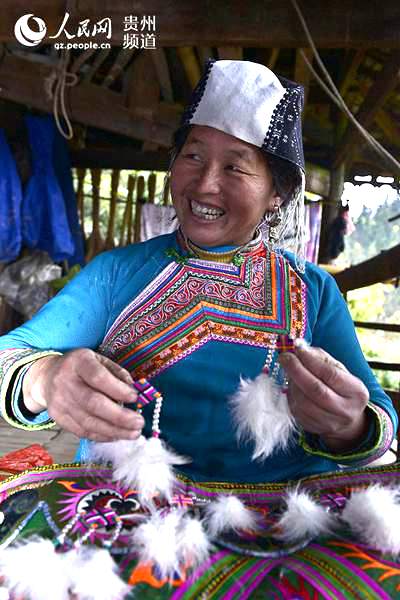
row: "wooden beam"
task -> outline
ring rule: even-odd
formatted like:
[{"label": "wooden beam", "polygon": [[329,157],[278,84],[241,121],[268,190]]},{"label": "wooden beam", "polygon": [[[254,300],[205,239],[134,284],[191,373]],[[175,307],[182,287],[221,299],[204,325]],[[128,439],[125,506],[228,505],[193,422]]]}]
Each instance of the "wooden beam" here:
[{"label": "wooden beam", "polygon": [[[299,83],[303,85],[304,89],[304,107],[306,107],[309,88],[309,85],[311,77],[311,73],[301,53],[302,50],[309,61],[312,65],[313,59],[313,51],[307,47],[303,49],[297,49],[296,52],[295,64],[294,75],[294,81]],[[303,113],[303,119],[304,117],[304,111]]]},{"label": "wooden beam", "polygon": [[340,93],[342,97],[345,97],[347,91],[357,72],[358,68],[363,60],[365,53],[365,49],[361,49],[351,53],[353,54],[351,56],[344,68],[344,72],[338,87]]},{"label": "wooden beam", "polygon": [[92,64],[83,76],[83,81],[89,82],[92,80],[96,73],[107,58],[111,51],[111,49],[102,49],[96,51],[96,56]]},{"label": "wooden beam", "polygon": [[398,277],[400,274],[400,244],[388,250],[382,252],[378,255],[368,260],[344,270],[334,275],[337,283],[342,292],[369,286],[378,283]]},{"label": "wooden beam", "polygon": [[177,50],[178,55],[183,65],[184,70],[187,78],[190,83],[192,90],[196,86],[199,80],[201,75],[201,71],[200,67],[194,48],[188,47],[182,47]]},{"label": "wooden beam", "polygon": [[[129,108],[133,110],[139,107],[144,107],[156,111],[160,101],[160,86],[158,82],[156,69],[149,52],[142,52],[133,62],[127,74],[127,103]],[[144,141],[143,150],[156,150],[159,145],[151,141]],[[126,50],[121,50],[121,52],[126,52]]]},{"label": "wooden beam", "polygon": [[[395,50],[385,63],[381,71],[377,76],[376,80],[370,88],[364,101],[356,115],[357,120],[367,129],[374,120],[377,113],[384,103],[387,97],[395,88],[399,84],[400,80],[399,76],[400,72],[400,50]],[[337,151],[334,161],[336,166],[347,159],[351,160],[352,151],[360,139],[360,135],[357,129],[351,125],[346,131]]]},{"label": "wooden beam", "polygon": [[400,372],[400,364],[390,363],[381,362],[377,361],[368,361],[369,366],[373,369],[388,371],[386,370]]},{"label": "wooden beam", "polygon": [[376,323],[368,322],[354,321],[354,326],[360,328],[393,332],[400,332],[400,325],[396,324],[382,323]]},{"label": "wooden beam", "polygon": [[150,151],[145,152],[132,150],[130,148],[118,146],[118,148],[102,149],[93,149],[71,150],[71,161],[73,167],[86,168],[111,169],[143,170],[156,171],[167,171],[170,160],[168,150]]},{"label": "wooden beam", "polygon": [[390,143],[399,146],[400,142],[400,127],[398,121],[393,118],[388,112],[382,109],[379,109],[376,114],[375,121],[386,137]]},{"label": "wooden beam", "polygon": [[131,60],[132,56],[135,51],[130,49],[121,49],[118,54],[112,66],[103,81],[101,85],[106,88],[110,88],[113,83],[120,77],[124,74],[125,67],[129,62]]},{"label": "wooden beam", "polygon": [[243,60],[243,48],[238,46],[226,46],[218,48],[218,55],[220,60]]},{"label": "wooden beam", "polygon": [[[123,100],[121,95],[90,83],[83,82],[68,90],[67,103],[69,116],[74,121],[139,140],[151,141],[163,147],[170,147],[173,132],[179,124],[179,110],[176,106],[161,102],[156,109],[145,107],[130,109],[123,106]],[[49,113],[53,111],[52,100],[45,94],[45,81],[52,75],[53,71],[50,67],[40,64],[33,64],[13,56],[6,56],[0,65],[0,98],[6,99],[21,103]]]},{"label": "wooden beam", "polygon": [[271,49],[271,53],[268,61],[268,65],[267,65],[269,69],[274,70],[277,60],[279,56],[280,48],[275,47]]},{"label": "wooden beam", "polygon": [[170,76],[168,64],[165,51],[163,48],[153,50],[150,54],[155,68],[163,99],[167,102],[174,102],[174,98],[173,89]]},{"label": "wooden beam", "polygon": [[[67,29],[72,35],[76,32],[80,21],[88,18],[93,23],[104,17],[112,17],[112,39],[108,40],[98,37],[99,42],[108,41],[117,46],[122,46],[124,17],[131,13],[139,17],[145,15],[156,15],[156,46],[234,46],[296,48],[308,45],[301,25],[290,1],[255,0],[244,5],[242,0],[232,0],[228,3],[224,0],[188,0],[181,2],[174,0],[138,0],[131,5],[125,0],[80,0],[74,3]],[[317,48],[400,48],[399,24],[400,20],[400,5],[398,0],[370,0],[364,3],[357,0],[345,0],[322,3],[318,0],[308,0],[301,3],[304,16]],[[0,41],[15,42],[14,25],[21,16],[31,12],[45,20],[48,35],[55,35],[61,24],[69,3],[64,0],[35,0],[34,7],[27,8],[26,0],[1,0]],[[58,41],[67,41],[61,36]]]},{"label": "wooden beam", "polygon": [[337,169],[333,169],[330,173],[330,180],[329,203],[324,203],[322,212],[320,240],[318,262],[324,264],[329,263],[332,259],[330,248],[330,232],[331,224],[337,216],[344,185],[345,166],[343,162]]}]

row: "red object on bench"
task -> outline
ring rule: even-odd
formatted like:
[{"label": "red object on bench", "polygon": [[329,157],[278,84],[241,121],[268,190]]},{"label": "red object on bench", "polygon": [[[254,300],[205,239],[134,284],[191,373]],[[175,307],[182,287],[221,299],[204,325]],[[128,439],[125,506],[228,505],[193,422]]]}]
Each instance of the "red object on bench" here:
[{"label": "red object on bench", "polygon": [[0,471],[12,474],[20,473],[20,472],[37,467],[52,464],[54,461],[52,457],[42,445],[38,444],[33,444],[29,446],[6,454],[0,457]]}]

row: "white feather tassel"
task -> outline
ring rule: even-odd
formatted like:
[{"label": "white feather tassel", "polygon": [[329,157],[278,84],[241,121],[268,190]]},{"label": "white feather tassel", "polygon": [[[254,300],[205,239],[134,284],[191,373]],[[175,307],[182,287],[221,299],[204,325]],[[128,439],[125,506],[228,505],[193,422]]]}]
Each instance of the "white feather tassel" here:
[{"label": "white feather tassel", "polygon": [[202,564],[208,557],[210,550],[210,543],[202,524],[199,520],[188,516],[186,516],[182,519],[178,534],[178,549],[182,563],[191,567],[195,567]]},{"label": "white feather tassel", "polygon": [[154,496],[158,495],[170,501],[172,496],[173,488],[176,480],[172,465],[180,465],[188,463],[190,459],[181,456],[166,447],[160,438],[152,437],[148,439],[141,435],[136,441],[123,441],[104,443],[96,443],[91,445],[90,459],[102,462],[109,461],[113,464],[113,477],[128,487],[138,489],[139,501],[145,505],[151,504]]},{"label": "white feather tassel", "polygon": [[123,483],[129,487],[138,489],[139,501],[144,504],[151,504],[154,496],[158,495],[170,501],[173,493],[173,487],[176,481],[172,465],[181,465],[191,461],[187,458],[179,455],[167,448],[165,444],[158,438],[154,437],[147,439],[141,435],[140,442],[136,448],[134,453],[119,458],[118,462],[114,463],[114,475],[115,479]]},{"label": "white feather tassel", "polygon": [[287,397],[280,387],[266,373],[262,373],[253,380],[241,379],[239,389],[231,400],[231,407],[237,432],[238,440],[254,439],[255,445],[252,459],[265,459],[276,450],[282,450],[287,447],[290,437],[295,428],[295,422],[288,405]]},{"label": "white feather tassel", "polygon": [[178,528],[182,517],[180,512],[173,511],[165,516],[158,512],[154,513],[150,519],[137,527],[132,536],[133,548],[138,552],[139,562],[148,563],[154,562],[159,569],[161,578],[166,578],[171,579],[175,573],[179,573],[180,563],[180,559],[178,533]]},{"label": "white feather tassel", "polygon": [[287,507],[275,526],[280,530],[274,537],[289,542],[294,542],[326,534],[332,534],[336,523],[336,518],[313,500],[307,493],[296,490],[287,493],[286,503]]},{"label": "white feather tassel", "polygon": [[[7,548],[0,553],[0,573],[4,576],[7,587],[16,596],[26,597],[30,600],[68,600],[70,596],[68,592],[71,582],[70,575],[65,562],[64,555],[56,553],[55,548],[50,540],[39,538],[35,536],[17,546]],[[47,573],[44,577],[44,568]]]},{"label": "white feather tassel", "polygon": [[108,463],[109,462],[115,465],[121,461],[121,457],[129,456],[135,453],[139,450],[145,439],[142,435],[136,440],[120,440],[112,442],[91,442],[89,446],[89,461],[91,462]]},{"label": "white feather tassel", "polygon": [[118,569],[115,563],[107,550],[92,547],[88,548],[83,546],[77,550],[72,550],[67,553],[66,557],[73,582],[70,590],[81,600],[121,600],[127,595],[131,588],[125,583],[121,579],[117,573]]},{"label": "white feather tassel", "polygon": [[341,518],[347,523],[355,534],[365,543],[379,550],[396,556],[400,554],[400,490],[374,485],[365,490],[353,492],[341,514]]},{"label": "white feather tassel", "polygon": [[258,516],[255,512],[247,508],[240,499],[233,496],[220,496],[214,501],[209,503],[205,509],[205,523],[207,530],[211,537],[216,537],[223,532],[231,530],[243,530],[256,531],[259,529]]}]

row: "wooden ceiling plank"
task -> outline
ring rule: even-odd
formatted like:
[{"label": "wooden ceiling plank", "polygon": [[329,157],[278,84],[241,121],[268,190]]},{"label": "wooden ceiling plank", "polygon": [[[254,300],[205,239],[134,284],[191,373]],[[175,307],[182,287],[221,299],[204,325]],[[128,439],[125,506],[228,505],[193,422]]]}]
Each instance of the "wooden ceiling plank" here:
[{"label": "wooden ceiling plank", "polygon": [[344,98],[351,83],[354,79],[358,69],[364,58],[365,54],[365,49],[360,49],[353,53],[352,57],[348,65],[345,69],[343,77],[338,87],[340,94]]},{"label": "wooden ceiling plank", "polygon": [[274,70],[277,60],[279,56],[280,48],[275,48],[277,47],[273,48],[272,47],[270,58],[269,56],[268,67],[269,69]]},{"label": "wooden ceiling plank", "polygon": [[379,109],[375,117],[375,121],[386,137],[390,143],[399,146],[400,144],[400,127],[397,121],[386,111],[382,109]]},{"label": "wooden ceiling plank", "polygon": [[[81,83],[67,90],[67,104],[70,118],[74,121],[141,140],[149,140],[163,147],[170,147],[172,132],[178,127],[180,114],[175,106],[166,105],[162,103],[155,109],[127,109],[122,103],[122,95],[89,83]],[[8,55],[0,65],[0,98],[14,101],[51,113],[53,108],[51,99],[46,96],[44,89],[45,80],[53,73],[52,69],[45,65],[28,63],[22,59]],[[157,113],[161,115],[160,120]]]},{"label": "wooden ceiling plank", "polygon": [[167,150],[147,151],[132,150],[132,148],[126,147],[120,147],[117,153],[114,147],[109,148],[87,148],[79,150],[71,149],[71,162],[73,167],[108,169],[144,170],[167,171],[169,163],[169,154]]},{"label": "wooden ceiling plank", "polygon": [[125,49],[121,49],[111,68],[101,84],[102,88],[109,88],[123,73],[126,65],[128,64],[136,50]]},{"label": "wooden ceiling plank", "polygon": [[[357,120],[367,129],[374,120],[377,113],[384,103],[388,96],[400,82],[400,50],[394,50],[390,57],[385,63],[382,69],[377,76],[375,81],[370,88],[359,110],[356,115]],[[352,126],[347,129],[338,147],[333,163],[337,165],[346,160],[351,158],[352,150],[361,137],[356,127]]]},{"label": "wooden ceiling plank", "polygon": [[93,63],[88,70],[82,77],[83,81],[88,82],[92,81],[93,77],[107,58],[111,51],[111,49],[102,49],[97,52],[96,57],[93,62]]},{"label": "wooden ceiling plank", "polygon": [[96,49],[89,49],[82,52],[81,53],[72,63],[71,68],[70,66],[69,70],[71,73],[78,74],[83,65],[96,53]]},{"label": "wooden ceiling plank", "polygon": [[212,47],[208,46],[199,46],[196,48],[199,59],[200,65],[203,71],[204,64],[205,66],[209,59],[213,59],[214,57],[213,51]]},{"label": "wooden ceiling plank", "polygon": [[[304,106],[306,106],[308,96],[311,73],[303,57],[302,51],[312,65],[313,57],[313,51],[309,48],[300,49],[300,48],[296,50],[294,74],[294,81],[303,85],[304,89]],[[303,114],[304,117],[304,111]]]},{"label": "wooden ceiling plank", "polygon": [[[155,15],[157,25],[156,34],[157,46],[209,46],[213,47],[230,46],[297,48],[307,46],[306,38],[290,0],[282,0],[278,2],[255,0],[244,10],[242,0],[231,0],[230,4],[220,0],[212,2],[212,19],[210,15],[210,0],[188,0],[181,4],[173,0],[137,0],[132,7],[127,6],[126,0],[79,0],[71,14],[67,25],[70,32],[76,32],[80,21],[88,18],[94,23],[105,17],[110,17],[112,24],[112,39],[98,36],[98,42],[109,41],[116,46],[122,46],[124,34],[123,27],[124,17],[132,11],[139,19],[145,15]],[[400,20],[400,6],[398,0],[385,0],[383,8],[381,1],[375,0],[364,2],[357,0],[345,0],[321,3],[317,0],[308,0],[301,4],[304,16],[318,48],[400,48],[400,37],[398,33],[398,24]],[[14,26],[19,17],[27,13],[26,0],[1,0],[0,41],[15,42]],[[45,20],[48,35],[55,35],[59,29],[66,11],[66,0],[35,0],[34,14]]]},{"label": "wooden ceiling plank", "polygon": [[218,55],[220,60],[243,60],[243,48],[239,46],[224,46],[222,47],[218,47]]},{"label": "wooden ceiling plank", "polygon": [[[156,113],[160,102],[161,87],[158,80],[156,68],[149,52],[142,52],[134,61],[129,70],[127,79],[128,83],[126,98],[128,106],[132,109],[137,109],[141,107],[152,110]],[[144,141],[142,151],[150,151],[158,149],[158,143],[150,139]]]},{"label": "wooden ceiling plank", "polygon": [[192,47],[183,47],[177,49],[178,55],[182,63],[187,77],[193,90],[195,86],[196,86],[201,76],[201,72],[199,63],[196,55]]},{"label": "wooden ceiling plank", "polygon": [[173,102],[174,98],[173,89],[170,76],[168,64],[165,51],[163,48],[158,48],[151,52],[150,55],[153,62],[155,68],[163,99],[167,102]]}]

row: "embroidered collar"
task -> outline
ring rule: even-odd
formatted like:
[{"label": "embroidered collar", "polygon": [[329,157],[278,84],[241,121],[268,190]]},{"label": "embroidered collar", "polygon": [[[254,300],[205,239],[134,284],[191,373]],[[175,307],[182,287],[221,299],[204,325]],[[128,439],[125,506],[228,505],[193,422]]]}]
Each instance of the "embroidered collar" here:
[{"label": "embroidered collar", "polygon": [[198,246],[183,235],[181,228],[177,232],[177,238],[180,248],[187,254],[187,258],[196,258],[213,262],[228,264],[233,264],[238,267],[243,263],[246,257],[264,251],[264,246],[261,233],[257,230],[255,237],[249,242],[243,245],[233,247],[227,250],[220,248],[212,248],[206,249]]}]

